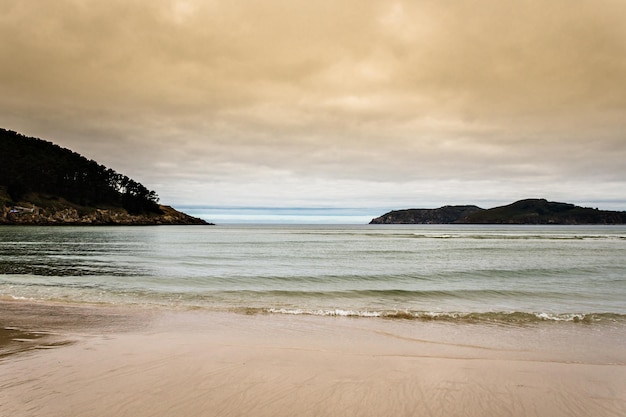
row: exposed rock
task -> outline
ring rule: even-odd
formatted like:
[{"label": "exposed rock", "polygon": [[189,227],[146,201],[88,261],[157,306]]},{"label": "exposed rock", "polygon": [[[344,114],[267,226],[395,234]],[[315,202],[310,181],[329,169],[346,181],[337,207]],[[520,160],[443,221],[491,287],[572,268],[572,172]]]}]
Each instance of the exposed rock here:
[{"label": "exposed rock", "polygon": [[44,208],[33,205],[9,206],[0,207],[0,224],[27,225],[211,225],[204,220],[187,215],[168,206],[160,206],[162,214],[151,213],[135,215],[131,215],[123,209],[88,209],[80,210],[74,207],[58,208]]},{"label": "exposed rock", "polygon": [[22,135],[16,132],[0,128],[0,224],[51,225],[170,225],[209,224],[203,220],[180,212],[171,207],[158,204],[159,199],[157,194],[136,181],[83,156],[47,141]]}]

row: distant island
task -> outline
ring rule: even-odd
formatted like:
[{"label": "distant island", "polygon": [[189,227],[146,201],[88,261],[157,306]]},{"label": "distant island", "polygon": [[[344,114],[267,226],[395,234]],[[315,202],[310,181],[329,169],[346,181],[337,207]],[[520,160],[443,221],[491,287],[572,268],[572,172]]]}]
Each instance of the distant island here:
[{"label": "distant island", "polygon": [[51,225],[205,225],[210,223],[178,211],[171,207],[159,204],[159,196],[141,184],[94,161],[47,141],[22,135],[13,131],[0,129],[0,224]]},{"label": "distant island", "polygon": [[525,224],[536,225],[549,224],[572,225],[595,224],[626,224],[626,211],[613,211],[599,210],[595,208],[586,208],[567,203],[553,202],[542,199],[524,199],[508,205],[487,209],[480,208],[474,205],[460,206],[445,206],[434,209],[411,209],[392,211],[372,220],[369,224]]}]

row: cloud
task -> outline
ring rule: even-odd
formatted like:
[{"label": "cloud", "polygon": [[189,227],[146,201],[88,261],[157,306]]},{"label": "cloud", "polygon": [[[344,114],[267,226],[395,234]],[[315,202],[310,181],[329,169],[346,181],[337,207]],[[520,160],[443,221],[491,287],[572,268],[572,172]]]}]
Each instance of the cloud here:
[{"label": "cloud", "polygon": [[[472,200],[463,190],[483,191],[487,182],[493,196],[502,195],[513,183],[521,190],[543,194],[552,191],[551,183],[567,184],[568,193],[596,195],[598,189],[610,194],[626,181],[626,140],[626,3],[612,0],[552,1],[479,0],[463,2],[425,0],[417,1],[207,1],[141,0],[28,2],[1,0],[0,52],[9,64],[0,66],[0,122],[3,126],[60,143],[153,186],[164,197],[177,201],[222,199],[254,204],[275,198],[356,201],[380,198],[395,199],[420,187],[445,204],[452,193]],[[457,181],[481,187],[452,186]]]}]

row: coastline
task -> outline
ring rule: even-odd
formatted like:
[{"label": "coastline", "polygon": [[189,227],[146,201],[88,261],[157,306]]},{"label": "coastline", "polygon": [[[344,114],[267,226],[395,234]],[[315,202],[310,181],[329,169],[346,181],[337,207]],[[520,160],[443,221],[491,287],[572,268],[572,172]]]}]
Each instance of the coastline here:
[{"label": "coastline", "polygon": [[0,225],[45,226],[110,226],[114,225],[125,226],[172,225],[215,225],[204,220],[179,211],[170,206],[160,205],[161,213],[130,214],[122,208],[110,209],[105,209],[71,206],[56,208],[47,208],[39,207],[32,203],[24,203],[31,207],[13,206],[0,206]]},{"label": "coastline", "polygon": [[121,416],[227,415],[232,416],[350,415],[361,416],[399,415],[528,416],[617,416],[626,413],[626,330],[621,323],[618,327],[560,323],[525,326],[478,325],[377,319],[221,313],[198,310],[174,310],[71,305],[3,300],[0,328],[28,333],[43,332],[32,344],[43,346],[0,356],[0,414],[18,416],[60,415]]}]

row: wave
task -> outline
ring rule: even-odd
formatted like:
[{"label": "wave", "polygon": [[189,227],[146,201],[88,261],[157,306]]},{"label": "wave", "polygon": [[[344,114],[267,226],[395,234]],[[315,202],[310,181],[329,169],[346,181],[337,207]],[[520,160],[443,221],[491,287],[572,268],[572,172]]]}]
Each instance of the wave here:
[{"label": "wave", "polygon": [[82,265],[69,260],[55,264],[16,262],[0,262],[0,275],[20,275],[43,276],[55,277],[90,276],[106,276],[133,277],[145,275],[146,271],[133,266],[126,266],[117,264],[107,263],[104,261],[91,261]]},{"label": "wave", "polygon": [[547,299],[564,297],[562,292],[557,292],[509,289],[456,289],[452,290],[436,289],[428,289],[424,290],[389,288],[387,289],[363,289],[355,290],[351,289],[341,290],[292,290],[288,289],[278,290],[271,289],[263,290],[232,290],[216,291],[198,294],[201,297],[210,294],[214,296],[238,296],[243,298],[260,299],[266,298],[271,299],[278,298],[286,300],[310,299],[323,300],[339,300],[343,299],[364,300],[377,300],[381,302],[404,300],[432,300],[449,299],[472,300],[483,300],[487,303],[491,300],[506,299],[540,298]]},{"label": "wave", "polygon": [[528,325],[544,323],[555,323],[559,322],[590,325],[615,324],[626,326],[626,314],[611,312],[562,312],[520,311],[435,311],[396,309],[340,308],[296,307],[270,307],[266,301],[252,306],[251,299],[247,297],[239,303],[227,302],[198,294],[193,297],[170,293],[148,297],[144,294],[139,297],[134,297],[128,293],[114,295],[107,291],[103,292],[101,288],[92,288],[95,293],[86,294],[83,287],[78,293],[44,294],[30,292],[26,295],[6,293],[0,292],[0,301],[8,301],[53,302],[58,303],[111,305],[131,307],[138,306],[154,308],[166,308],[230,312],[248,315],[274,314],[282,315],[356,318],[426,322],[440,322],[465,324]]},{"label": "wave", "polygon": [[[561,289],[504,287],[498,288],[468,288],[465,284],[460,288],[431,287],[420,289],[411,287],[410,283],[405,286],[388,283],[378,279],[373,280],[359,279],[359,283],[366,288],[354,289],[348,277],[341,277],[349,281],[339,281],[325,285],[322,279],[304,278],[297,280],[288,280],[281,277],[256,283],[245,280],[238,282],[228,278],[226,284],[216,280],[209,285],[193,278],[183,280],[165,281],[149,276],[126,276],[124,280],[118,280],[112,274],[106,279],[93,280],[79,276],[40,277],[29,275],[0,275],[0,295],[15,296],[32,296],[44,299],[61,296],[65,298],[90,299],[95,297],[121,301],[138,300],[142,302],[159,304],[173,300],[182,304],[208,304],[215,303],[236,305],[251,300],[268,306],[283,305],[309,306],[314,305],[324,308],[328,306],[378,306],[384,308],[411,308],[420,305],[439,306],[446,305],[467,306],[496,305],[517,306],[550,305],[554,307],[576,304],[575,300],[593,302],[595,294]],[[615,298],[603,297],[607,302]],[[614,282],[622,282],[621,277]],[[382,315],[391,315],[387,311]]]},{"label": "wave", "polygon": [[307,315],[314,316],[335,317],[378,318],[394,320],[436,321],[447,322],[509,324],[529,324],[547,322],[565,322],[589,324],[610,323],[621,323],[626,324],[626,314],[606,313],[558,313],[536,312],[441,312],[415,311],[368,311],[344,310],[340,309],[316,310],[281,308],[246,308],[237,310],[249,315],[260,314]]}]

